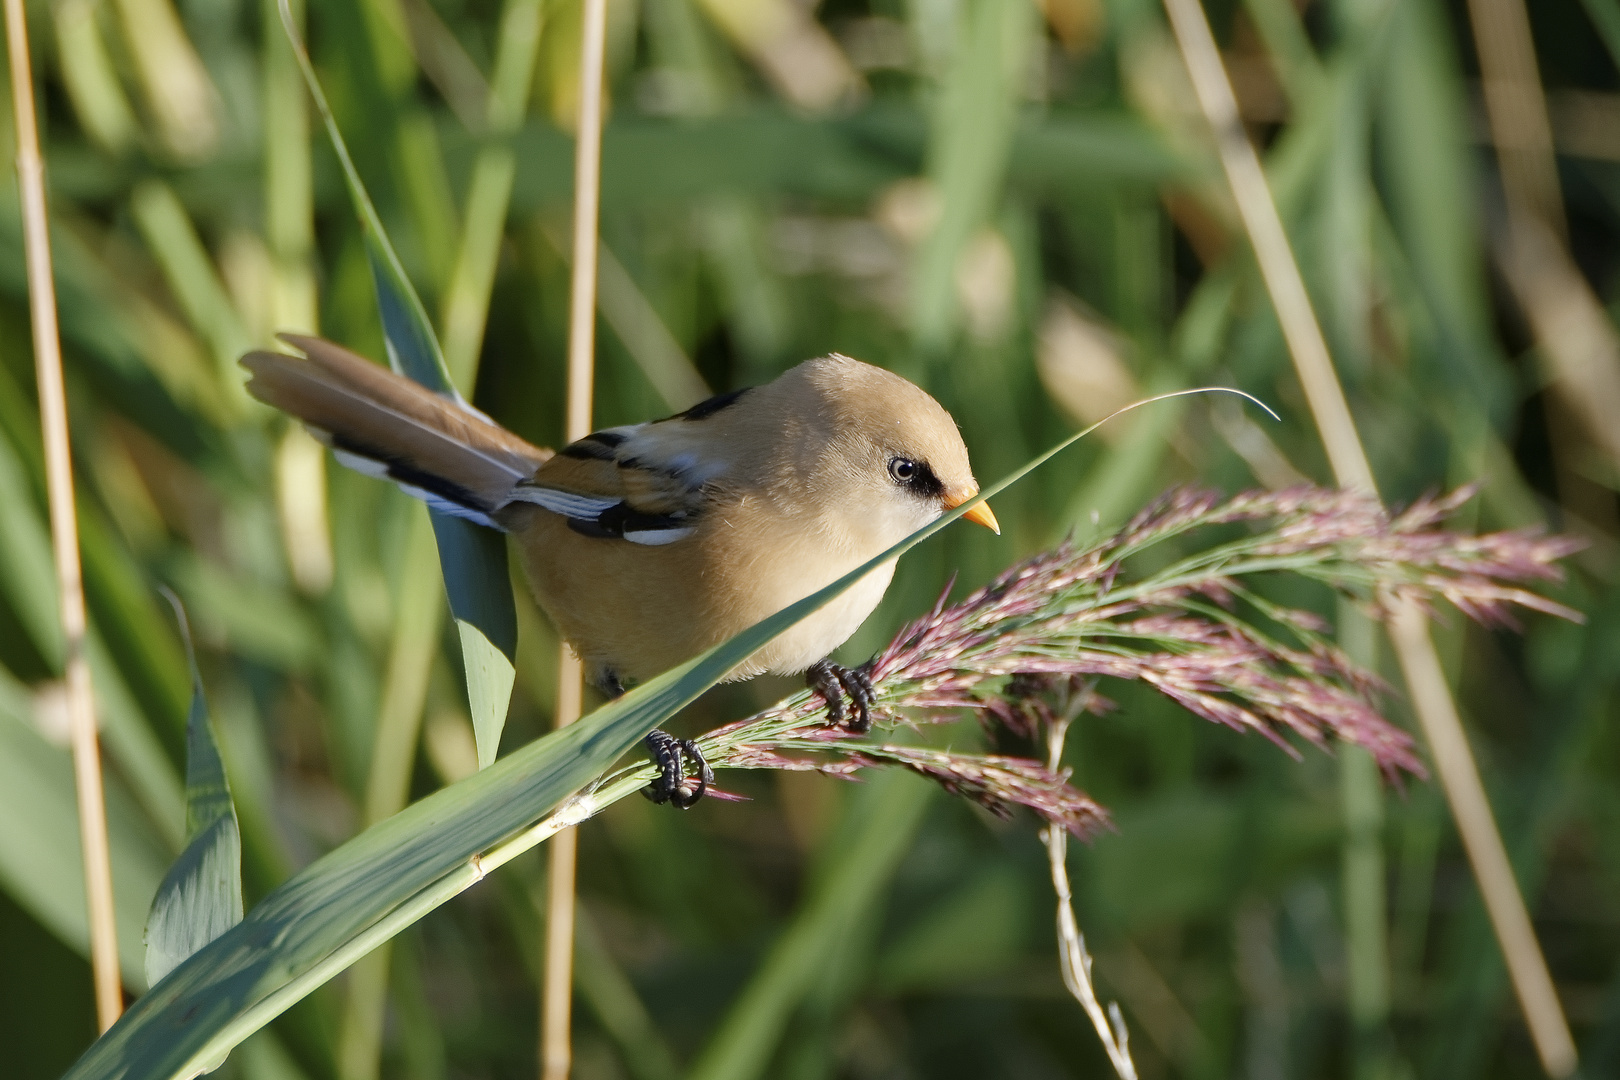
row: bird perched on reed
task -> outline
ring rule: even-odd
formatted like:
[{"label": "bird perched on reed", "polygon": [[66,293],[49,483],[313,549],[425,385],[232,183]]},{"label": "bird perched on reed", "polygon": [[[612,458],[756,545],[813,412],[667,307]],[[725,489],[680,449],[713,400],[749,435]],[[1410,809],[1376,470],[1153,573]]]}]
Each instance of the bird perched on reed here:
[{"label": "bird perched on reed", "polygon": [[[667,419],[598,431],[554,453],[531,445],[464,403],[439,394],[321,338],[286,335],[305,358],[260,350],[242,357],[253,396],[300,419],[347,466],[395,483],[434,508],[512,534],[538,602],[584,662],[591,683],[610,695],[694,656],[844,575],[978,492],[964,444],[950,415],[929,394],[897,375],[838,354],[806,361],[763,386],[719,395]],[[863,671],[832,664],[826,656],[852,634],[878,604],[894,572],[890,561],[750,657],[727,678],[800,673],[827,701],[831,722],[866,730],[873,687]],[[663,774],[649,792],[655,800],[691,806],[708,786],[709,770],[692,744],[655,731],[647,743]],[[981,503],[964,516],[1000,532],[988,505]],[[684,778],[683,755],[695,768],[693,783]]]}]

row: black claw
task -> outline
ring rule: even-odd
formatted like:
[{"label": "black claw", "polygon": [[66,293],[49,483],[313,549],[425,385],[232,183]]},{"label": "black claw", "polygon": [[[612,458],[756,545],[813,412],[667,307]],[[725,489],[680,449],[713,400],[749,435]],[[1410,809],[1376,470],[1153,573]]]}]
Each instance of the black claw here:
[{"label": "black claw", "polygon": [[669,800],[682,778],[678,744],[674,738],[662,730],[655,730],[645,737],[645,744],[652,760],[659,769],[659,775],[643,790],[643,794],[653,802],[661,804]]},{"label": "black claw", "polygon": [[833,726],[840,726],[843,722],[845,711],[841,684],[836,674],[836,666],[829,660],[823,659],[814,663],[807,669],[805,674],[807,687],[822,697],[826,704],[829,724]]},{"label": "black claw", "polygon": [[671,796],[671,801],[681,809],[688,809],[701,800],[714,780],[713,772],[697,745],[693,740],[680,740],[680,746],[686,759],[693,765],[695,775],[690,780],[683,778]]},{"label": "black claw", "polygon": [[[712,770],[695,742],[676,738],[661,730],[654,729],[645,739],[650,756],[659,769],[659,776],[641,791],[645,797],[658,804],[669,802],[681,809],[688,809],[701,800],[714,778]],[[689,778],[685,775],[685,766],[690,763],[696,774]]]},{"label": "black claw", "polygon": [[[864,734],[871,730],[871,706],[875,697],[875,689],[870,677],[871,663],[855,668],[848,668],[823,659],[806,670],[806,685],[824,699],[827,705],[829,724],[839,726],[858,734]],[[846,725],[846,694],[852,715]]]},{"label": "black claw", "polygon": [[870,678],[870,664],[854,668],[836,668],[839,682],[851,700],[854,714],[848,727],[857,734],[865,734],[871,730],[871,706],[875,696],[875,689]]}]

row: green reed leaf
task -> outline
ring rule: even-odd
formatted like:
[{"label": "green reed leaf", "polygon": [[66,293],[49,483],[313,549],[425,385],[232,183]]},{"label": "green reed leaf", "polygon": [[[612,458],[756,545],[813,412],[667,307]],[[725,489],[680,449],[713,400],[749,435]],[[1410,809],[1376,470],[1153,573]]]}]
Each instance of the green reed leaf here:
[{"label": "green reed leaf", "polygon": [[[152,986],[187,958],[243,920],[240,832],[228,781],[209,720],[200,674],[193,654],[189,656],[193,693],[187,719],[186,811],[188,842],[181,854],[167,872],[153,900],[146,928],[146,978]],[[178,600],[172,600],[189,648],[190,638]]]},{"label": "green reed leaf", "polygon": [[[435,510],[431,512],[450,606],[460,633],[469,700],[481,767],[494,760],[515,680],[516,616],[506,564],[505,540],[497,533]],[[397,371],[454,400],[466,403],[456,388],[422,302],[405,273],[351,157],[284,1],[280,7],[284,29],[340,162],[350,195],[361,219],[391,366]]]}]

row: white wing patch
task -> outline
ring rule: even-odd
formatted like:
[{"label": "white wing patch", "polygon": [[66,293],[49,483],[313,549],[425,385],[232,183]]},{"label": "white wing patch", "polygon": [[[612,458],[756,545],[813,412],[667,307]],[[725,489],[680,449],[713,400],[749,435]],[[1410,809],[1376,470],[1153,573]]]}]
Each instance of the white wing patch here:
[{"label": "white wing patch", "polygon": [[580,520],[595,520],[605,511],[619,504],[620,498],[587,495],[543,486],[523,484],[518,486],[512,493],[512,501],[529,502],[564,516]]},{"label": "white wing patch", "polygon": [[[431,509],[490,528],[503,531],[502,527],[487,514],[417,486],[402,482],[391,476],[387,463],[350,451],[333,447],[332,452],[336,461],[348,468],[367,476],[394,483],[400,491],[427,504]],[[311,431],[320,441],[330,444],[330,435],[313,427]]]},{"label": "white wing patch", "polygon": [[660,546],[676,542],[689,536],[695,531],[695,527],[685,526],[685,527],[645,530],[626,530],[623,534],[624,540],[645,546]]},{"label": "white wing patch", "polygon": [[[575,521],[594,524],[607,511],[623,504],[620,498],[587,495],[565,490],[535,485],[520,485],[513,493],[513,501],[524,501],[537,505]],[[669,526],[657,527],[627,528],[621,533],[607,533],[601,534],[619,536],[626,541],[645,546],[663,546],[691,536],[696,526],[672,522]]]},{"label": "white wing patch", "polygon": [[[390,480],[387,463],[346,450],[333,447],[332,452],[335,460],[343,466],[367,476],[384,480]],[[328,435],[320,440],[331,446],[331,437]],[[325,432],[316,434],[318,437]]]},{"label": "white wing patch", "polygon": [[427,504],[431,509],[499,531],[505,531],[500,525],[485,513],[450,500],[421,488],[395,481],[396,485],[402,492]]}]

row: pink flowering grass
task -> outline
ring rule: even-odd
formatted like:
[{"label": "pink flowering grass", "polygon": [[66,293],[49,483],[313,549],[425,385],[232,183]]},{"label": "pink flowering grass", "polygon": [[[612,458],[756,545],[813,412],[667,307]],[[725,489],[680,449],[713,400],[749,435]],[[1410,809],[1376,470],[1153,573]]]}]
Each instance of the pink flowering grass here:
[{"label": "pink flowering grass", "polygon": [[[1099,691],[1111,680],[1142,683],[1206,720],[1262,735],[1297,757],[1299,741],[1326,748],[1334,739],[1365,747],[1389,776],[1426,774],[1410,735],[1386,719],[1379,706],[1384,687],[1334,645],[1318,615],[1272,603],[1255,590],[1265,575],[1293,574],[1316,581],[1380,614],[1398,597],[1432,608],[1442,599],[1487,627],[1512,626],[1515,607],[1576,619],[1579,614],[1527,588],[1561,579],[1558,561],[1579,548],[1578,542],[1524,530],[1477,535],[1446,530],[1442,523],[1473,491],[1420,500],[1399,514],[1387,514],[1375,500],[1350,492],[1302,486],[1277,492],[1253,491],[1226,498],[1202,488],[1167,492],[1114,535],[1087,547],[1066,543],[1015,566],[953,606],[941,599],[932,611],[903,629],[869,666],[877,694],[869,737],[828,726],[821,698],[804,691],[768,710],[710,732],[697,741],[715,768],[814,770],[840,777],[878,766],[907,768],[1004,816],[1020,805],[1081,838],[1106,825],[1106,811],[1037,760],[953,752],[886,740],[901,730],[952,721],[965,711],[1029,739],[1049,735],[1052,723],[1112,707]],[[1190,533],[1216,526],[1240,533],[1186,553]],[[1133,564],[1152,551],[1161,565],[1147,573]]]}]

